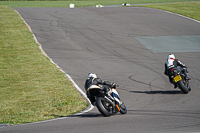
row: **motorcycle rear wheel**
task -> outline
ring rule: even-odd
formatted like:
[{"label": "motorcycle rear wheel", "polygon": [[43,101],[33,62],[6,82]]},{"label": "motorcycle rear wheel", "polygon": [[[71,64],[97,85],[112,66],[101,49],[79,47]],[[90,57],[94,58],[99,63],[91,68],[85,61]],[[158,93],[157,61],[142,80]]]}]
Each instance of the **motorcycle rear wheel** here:
[{"label": "motorcycle rear wheel", "polygon": [[181,90],[184,94],[188,94],[189,92],[189,88],[188,88],[184,85],[183,81],[179,81],[178,84]]},{"label": "motorcycle rear wheel", "polygon": [[103,116],[108,117],[112,115],[112,110],[108,107],[110,106],[106,106],[110,104],[111,103],[109,103],[102,97],[98,97],[96,100],[96,105],[99,111]]}]

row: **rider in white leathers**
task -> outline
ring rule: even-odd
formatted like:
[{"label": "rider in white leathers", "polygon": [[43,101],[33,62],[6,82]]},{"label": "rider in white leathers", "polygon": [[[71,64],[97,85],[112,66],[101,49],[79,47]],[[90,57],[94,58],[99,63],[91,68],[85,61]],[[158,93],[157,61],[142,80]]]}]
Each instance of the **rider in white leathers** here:
[{"label": "rider in white leathers", "polygon": [[177,67],[178,66],[182,67],[181,68],[181,71],[186,75],[186,79],[189,80],[191,79],[188,77],[188,72],[186,68],[187,68],[185,64],[183,64],[180,60],[176,59],[175,58],[174,54],[168,54],[167,59],[167,61],[165,63],[165,70],[164,74],[170,77],[169,78],[170,83],[174,84],[174,88],[177,88],[177,84],[173,81],[173,77],[172,79],[170,75],[169,75],[172,69]]}]

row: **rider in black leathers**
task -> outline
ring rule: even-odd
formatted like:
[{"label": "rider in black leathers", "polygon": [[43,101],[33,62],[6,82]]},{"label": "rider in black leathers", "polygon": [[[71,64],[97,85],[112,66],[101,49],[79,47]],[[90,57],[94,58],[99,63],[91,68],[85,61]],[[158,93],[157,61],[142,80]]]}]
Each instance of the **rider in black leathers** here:
[{"label": "rider in black leathers", "polygon": [[165,64],[165,70],[164,74],[168,76],[169,78],[170,83],[174,84],[174,88],[177,88],[177,84],[173,81],[173,77],[172,79],[170,73],[172,69],[176,68],[178,66],[182,67],[180,68],[181,70],[185,75],[187,80],[191,80],[190,79],[188,76],[188,72],[186,68],[187,68],[185,64],[184,64],[179,60],[174,58],[176,57],[172,54],[170,54],[167,56],[167,60]]},{"label": "rider in black leathers", "polygon": [[87,96],[90,100],[93,105],[94,105],[95,99],[95,97],[89,93],[88,94],[88,90],[87,92],[88,88],[92,85],[95,85],[100,86],[98,85],[103,85],[103,89],[106,95],[110,90],[109,86],[110,87],[112,88],[116,86],[116,84],[114,83],[112,83],[108,81],[103,81],[99,78],[96,77],[98,76],[94,73],[90,73],[89,72],[88,77],[85,82],[85,88]]}]

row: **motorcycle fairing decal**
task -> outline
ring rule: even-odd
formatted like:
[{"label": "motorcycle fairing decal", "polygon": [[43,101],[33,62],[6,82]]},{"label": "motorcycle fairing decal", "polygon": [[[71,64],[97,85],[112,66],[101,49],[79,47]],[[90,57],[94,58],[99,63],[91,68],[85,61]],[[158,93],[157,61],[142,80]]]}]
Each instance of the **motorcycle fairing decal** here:
[{"label": "motorcycle fairing decal", "polygon": [[119,109],[117,110],[120,111],[120,109],[118,105],[115,106]]},{"label": "motorcycle fairing decal", "polygon": [[114,97],[119,98],[119,95],[116,89],[112,89],[112,93]]},{"label": "motorcycle fairing decal", "polygon": [[176,69],[172,69],[171,72],[175,70]]},{"label": "motorcycle fairing decal", "polygon": [[113,97],[119,98],[119,96],[115,93],[113,91],[112,95],[113,93]]}]

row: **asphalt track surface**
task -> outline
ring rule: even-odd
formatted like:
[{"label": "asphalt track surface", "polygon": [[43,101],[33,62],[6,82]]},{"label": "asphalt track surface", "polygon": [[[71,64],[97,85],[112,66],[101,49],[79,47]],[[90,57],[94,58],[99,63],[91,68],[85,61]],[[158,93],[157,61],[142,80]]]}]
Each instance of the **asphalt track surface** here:
[{"label": "asphalt track surface", "polygon": [[[159,133],[163,132],[170,133],[189,133],[200,132],[200,74],[199,70],[200,62],[200,43],[199,39],[200,33],[200,23],[177,15],[154,9],[134,7],[117,7],[97,8],[90,7],[86,8],[13,8],[21,14],[23,18],[30,26],[33,32],[47,55],[67,73],[70,75],[80,88],[84,91],[84,83],[89,72],[95,72],[101,79],[116,82],[119,86],[118,91],[122,100],[124,101],[128,109],[128,113],[124,115],[119,114],[109,117],[103,117],[95,107],[92,111],[76,116],[62,119],[15,126],[9,126],[0,128],[0,133],[83,133],[100,133],[104,132],[113,133]],[[174,89],[172,84],[170,84],[167,77],[163,74],[166,57],[169,52],[173,52],[175,56],[187,65],[191,79],[191,85],[192,91],[188,94],[184,94],[178,89]],[[190,40],[190,44],[179,46],[182,38],[186,40]],[[151,40],[149,44],[145,44],[146,37],[150,37]],[[166,44],[159,46],[160,41],[156,41],[160,39]],[[178,46],[180,50],[175,51],[172,49]],[[189,45],[188,52],[183,48]],[[174,44],[170,44],[173,39]],[[152,44],[152,38],[155,40]],[[164,47],[169,51],[165,51]]]}]

